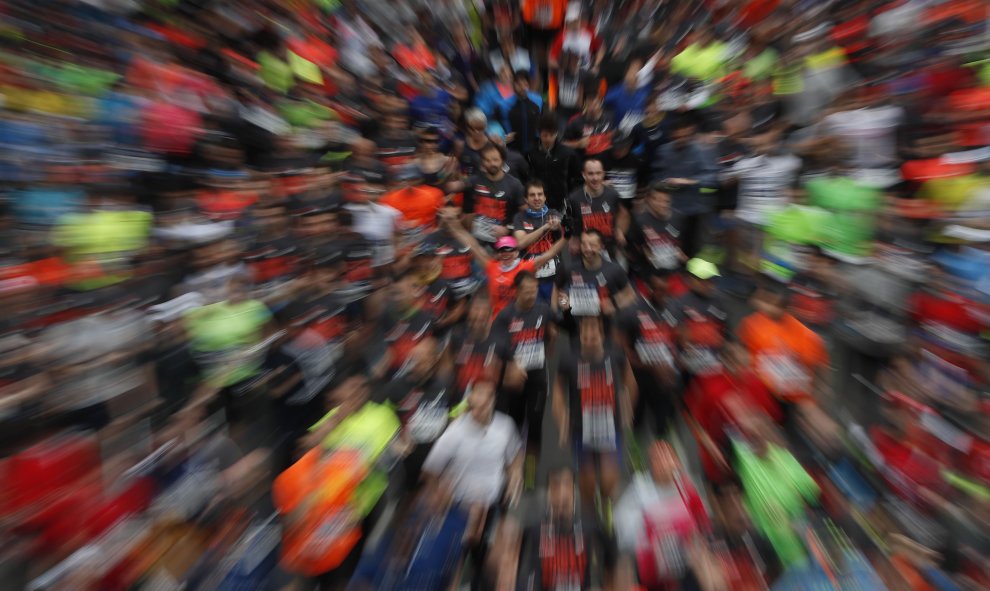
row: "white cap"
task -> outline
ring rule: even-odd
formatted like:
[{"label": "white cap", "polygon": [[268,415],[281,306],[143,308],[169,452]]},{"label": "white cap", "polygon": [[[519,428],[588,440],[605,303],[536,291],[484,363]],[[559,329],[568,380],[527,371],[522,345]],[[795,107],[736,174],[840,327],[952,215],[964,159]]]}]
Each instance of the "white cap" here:
[{"label": "white cap", "polygon": [[566,10],[565,17],[565,22],[571,22],[580,20],[581,12],[581,8],[580,4],[576,2],[571,2],[568,6]]}]

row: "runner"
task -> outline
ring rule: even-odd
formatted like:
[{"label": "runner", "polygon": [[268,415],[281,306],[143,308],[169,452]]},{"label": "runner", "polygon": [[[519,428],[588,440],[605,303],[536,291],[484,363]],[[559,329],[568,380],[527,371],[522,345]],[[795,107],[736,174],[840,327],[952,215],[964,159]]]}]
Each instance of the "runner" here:
[{"label": "runner", "polygon": [[448,193],[464,192],[463,210],[465,227],[470,227],[474,238],[482,244],[490,247],[500,238],[511,234],[508,226],[524,201],[524,189],[519,180],[507,174],[503,169],[505,162],[505,151],[492,143],[480,150],[482,173],[473,175],[466,180],[449,184],[447,188]]},{"label": "runner", "polygon": [[[513,220],[514,236],[520,249],[525,251],[524,259],[532,259],[550,250],[554,243],[554,233],[563,232],[561,224],[564,216],[558,211],[547,207],[543,183],[539,181],[530,181],[526,186],[526,208],[517,214]],[[539,297],[543,302],[553,302],[555,279],[561,261],[555,257],[535,272],[540,284]]]},{"label": "runner", "polygon": [[[621,198],[616,189],[605,183],[605,173],[601,159],[590,158],[584,161],[583,170],[584,186],[572,192],[568,197],[568,210],[574,221],[574,237],[578,236],[586,230],[594,230],[603,237],[605,247],[610,256],[614,256],[616,243],[628,228],[630,210],[620,205]],[[577,240],[572,240],[572,253],[577,249]]]},{"label": "runner", "polygon": [[604,241],[600,233],[594,230],[588,230],[580,235],[580,258],[569,264],[558,274],[557,285],[560,295],[557,304],[564,313],[575,318],[591,316],[613,317],[617,310],[625,306],[633,300],[634,292],[628,281],[627,276],[617,264],[604,259]]},{"label": "runner", "polygon": [[680,233],[677,222],[673,215],[671,194],[673,188],[661,182],[656,182],[650,189],[645,200],[645,208],[634,216],[626,239],[626,245],[632,274],[643,281],[658,273],[665,274],[675,271],[686,261],[686,257],[680,246]]}]

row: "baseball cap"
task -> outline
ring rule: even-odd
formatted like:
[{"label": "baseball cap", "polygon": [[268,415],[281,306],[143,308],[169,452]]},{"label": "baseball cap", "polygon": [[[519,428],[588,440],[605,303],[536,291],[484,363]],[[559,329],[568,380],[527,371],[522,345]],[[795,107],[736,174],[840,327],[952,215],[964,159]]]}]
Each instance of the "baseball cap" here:
[{"label": "baseball cap", "polygon": [[721,275],[716,265],[708,261],[698,258],[693,258],[687,262],[686,267],[687,271],[692,275],[702,280],[707,280]]},{"label": "baseball cap", "polygon": [[495,242],[495,250],[512,249],[517,249],[518,245],[517,241],[511,236],[503,236]]}]

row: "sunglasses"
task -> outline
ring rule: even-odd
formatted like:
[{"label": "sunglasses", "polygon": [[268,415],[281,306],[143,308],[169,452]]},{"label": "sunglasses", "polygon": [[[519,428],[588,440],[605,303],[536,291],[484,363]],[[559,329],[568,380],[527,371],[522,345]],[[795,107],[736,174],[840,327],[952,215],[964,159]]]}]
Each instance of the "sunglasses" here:
[{"label": "sunglasses", "polygon": [[440,142],[439,138],[431,137],[422,137],[424,138],[420,138],[420,142],[426,144],[436,144]]}]

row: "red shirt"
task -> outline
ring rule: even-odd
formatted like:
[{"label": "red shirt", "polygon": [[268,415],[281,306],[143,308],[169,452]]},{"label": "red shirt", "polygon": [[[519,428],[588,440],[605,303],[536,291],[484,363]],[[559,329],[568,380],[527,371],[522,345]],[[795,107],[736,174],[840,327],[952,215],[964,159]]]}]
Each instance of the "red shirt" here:
[{"label": "red shirt", "polygon": [[518,260],[516,265],[509,270],[504,270],[499,260],[491,260],[486,267],[485,271],[488,281],[489,298],[492,305],[492,317],[494,317],[514,299],[515,295],[514,281],[517,274],[524,270],[534,274],[536,269],[532,260]]}]

